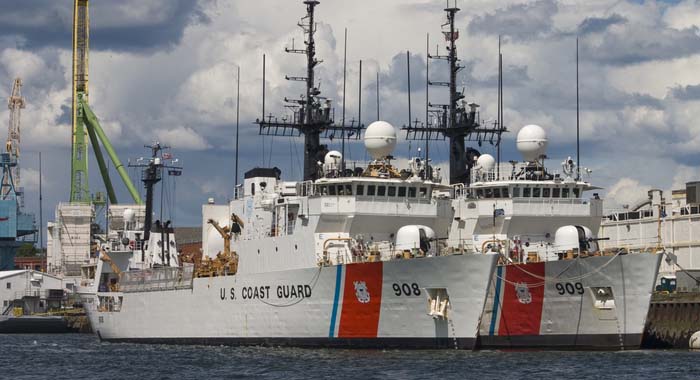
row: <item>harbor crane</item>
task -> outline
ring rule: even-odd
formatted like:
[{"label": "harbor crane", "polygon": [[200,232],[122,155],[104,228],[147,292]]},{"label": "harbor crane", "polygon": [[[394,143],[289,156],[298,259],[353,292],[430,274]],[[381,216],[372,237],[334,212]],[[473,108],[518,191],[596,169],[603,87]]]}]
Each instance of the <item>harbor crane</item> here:
[{"label": "harbor crane", "polygon": [[0,153],[0,166],[2,174],[0,193],[0,270],[14,269],[14,258],[18,249],[24,242],[18,238],[35,234],[34,215],[23,213],[23,191],[19,184],[19,169],[18,162],[20,151],[19,147],[20,137],[20,115],[21,109],[25,108],[25,101],[21,94],[22,81],[19,77],[14,81],[8,104],[10,111],[8,133],[5,152]]},{"label": "harbor crane", "polygon": [[72,129],[71,189],[70,198],[70,203],[81,203],[102,202],[99,198],[93,198],[90,193],[88,178],[88,138],[93,151],[111,204],[118,203],[102,151],[101,145],[110,158],[133,200],[137,204],[143,204],[136,188],[131,181],[126,169],[118,157],[112,145],[101,126],[97,117],[89,105],[88,67],[89,45],[89,0],[74,0],[73,40]]}]

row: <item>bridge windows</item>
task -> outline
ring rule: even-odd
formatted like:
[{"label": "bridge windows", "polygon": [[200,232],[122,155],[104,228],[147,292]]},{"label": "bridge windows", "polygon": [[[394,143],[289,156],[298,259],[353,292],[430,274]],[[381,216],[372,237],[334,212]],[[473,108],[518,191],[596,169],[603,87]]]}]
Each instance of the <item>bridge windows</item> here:
[{"label": "bridge windows", "polygon": [[378,186],[377,191],[377,196],[385,196],[386,194],[386,187],[384,186]]},{"label": "bridge windows", "polygon": [[541,194],[541,188],[537,187],[534,187],[532,193],[533,197],[535,198],[539,198]]},{"label": "bridge windows", "polygon": [[374,185],[368,185],[367,190],[367,195],[370,196],[375,196],[376,192],[376,186]]},{"label": "bridge windows", "polygon": [[416,198],[416,188],[414,187],[409,187],[408,190],[408,197],[411,198]]},{"label": "bridge windows", "polygon": [[396,187],[392,186],[389,186],[388,189],[388,196],[391,197],[395,197],[396,195]]},{"label": "bridge windows", "polygon": [[551,190],[549,187],[546,187],[542,189],[542,197],[545,198],[550,198],[550,194]]},{"label": "bridge windows", "polygon": [[406,187],[399,187],[398,190],[398,196],[401,197],[406,197]]},{"label": "bridge windows", "polygon": [[360,184],[358,184],[356,188],[356,195],[361,196],[365,195],[364,194],[364,185]]}]

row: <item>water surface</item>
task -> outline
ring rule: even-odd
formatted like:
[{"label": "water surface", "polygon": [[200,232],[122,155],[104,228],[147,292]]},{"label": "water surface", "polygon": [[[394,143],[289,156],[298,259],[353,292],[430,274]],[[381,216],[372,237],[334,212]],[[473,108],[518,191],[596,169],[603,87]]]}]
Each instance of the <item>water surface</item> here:
[{"label": "water surface", "polygon": [[79,334],[51,335],[0,335],[0,378],[5,379],[222,379],[363,379],[541,379],[700,379],[700,351],[663,351],[647,350],[616,352],[534,351],[516,351],[390,350],[301,349],[291,348],[182,346],[100,343],[93,335]]}]

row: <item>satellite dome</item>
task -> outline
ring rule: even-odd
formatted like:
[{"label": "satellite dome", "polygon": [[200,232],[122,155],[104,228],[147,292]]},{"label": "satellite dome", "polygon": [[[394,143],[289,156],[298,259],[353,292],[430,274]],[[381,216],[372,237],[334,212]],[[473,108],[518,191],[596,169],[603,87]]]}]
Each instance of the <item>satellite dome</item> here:
[{"label": "satellite dome", "polygon": [[365,131],[364,140],[365,147],[374,160],[382,159],[388,156],[393,152],[397,142],[397,134],[395,128],[390,123],[383,121],[375,121],[369,125]]},{"label": "satellite dome", "polygon": [[341,153],[337,151],[333,150],[334,151],[329,151],[324,157],[324,164],[329,165],[334,165],[338,166],[340,164],[342,157]]},{"label": "satellite dome", "polygon": [[495,159],[492,155],[488,154],[482,154],[477,158],[476,163],[476,168],[486,172],[491,171],[494,169],[496,163]]},{"label": "satellite dome", "polygon": [[546,133],[543,128],[537,125],[531,124],[532,125],[527,125],[520,129],[517,136],[517,148],[525,161],[533,162],[539,159],[541,155],[545,154],[548,141],[547,138]]}]

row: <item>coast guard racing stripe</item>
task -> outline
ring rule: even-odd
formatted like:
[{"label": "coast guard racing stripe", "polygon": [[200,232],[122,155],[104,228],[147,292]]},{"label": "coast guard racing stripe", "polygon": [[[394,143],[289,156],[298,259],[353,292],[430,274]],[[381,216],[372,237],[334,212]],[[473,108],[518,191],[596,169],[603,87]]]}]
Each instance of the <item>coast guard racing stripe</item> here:
[{"label": "coast guard racing stripe", "polygon": [[[544,285],[531,286],[542,283],[545,271],[545,263],[532,263],[530,264],[519,264],[520,269],[512,265],[506,266],[506,271],[502,303],[498,336],[515,335],[539,335],[540,331],[544,294]],[[531,273],[539,277],[532,276],[524,271]]]},{"label": "coast guard racing stripe", "polygon": [[343,298],[338,337],[343,338],[377,338],[377,333],[381,307],[383,272],[383,262],[351,264],[345,266],[345,276]]}]

